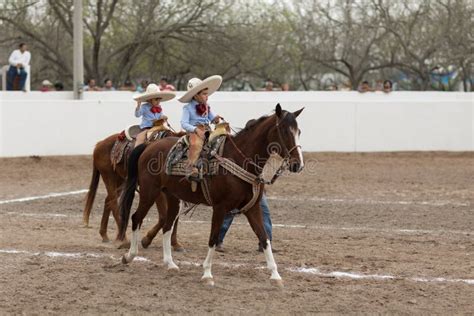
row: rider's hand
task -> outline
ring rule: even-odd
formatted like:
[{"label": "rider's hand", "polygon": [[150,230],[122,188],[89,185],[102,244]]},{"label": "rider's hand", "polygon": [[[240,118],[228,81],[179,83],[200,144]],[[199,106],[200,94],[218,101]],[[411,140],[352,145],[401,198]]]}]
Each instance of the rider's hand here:
[{"label": "rider's hand", "polygon": [[218,115],[213,119],[213,123],[216,124],[217,124],[221,121],[222,117]]}]

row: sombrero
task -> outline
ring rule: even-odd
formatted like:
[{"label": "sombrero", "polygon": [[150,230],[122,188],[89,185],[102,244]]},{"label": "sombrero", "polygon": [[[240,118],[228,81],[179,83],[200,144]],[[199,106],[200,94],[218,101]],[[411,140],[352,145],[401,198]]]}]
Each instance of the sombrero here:
[{"label": "sombrero", "polygon": [[138,101],[146,101],[155,98],[159,98],[162,102],[167,101],[172,99],[176,96],[175,92],[171,91],[161,91],[158,85],[154,84],[149,84],[147,87],[145,92],[141,94],[134,96],[133,100]]},{"label": "sombrero", "polygon": [[198,78],[193,78],[189,80],[187,87],[187,91],[182,97],[177,100],[184,103],[190,102],[195,95],[202,90],[208,89],[208,94],[210,95],[220,88],[222,81],[222,77],[218,75],[214,75],[202,80]]}]

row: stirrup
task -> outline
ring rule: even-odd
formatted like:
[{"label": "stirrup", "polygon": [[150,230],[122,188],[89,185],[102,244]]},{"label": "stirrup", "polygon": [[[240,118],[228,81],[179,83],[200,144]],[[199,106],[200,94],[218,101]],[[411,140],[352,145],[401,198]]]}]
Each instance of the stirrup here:
[{"label": "stirrup", "polygon": [[193,172],[191,173],[187,175],[186,174],[186,179],[190,182],[201,182],[201,179],[199,175],[199,172]]}]

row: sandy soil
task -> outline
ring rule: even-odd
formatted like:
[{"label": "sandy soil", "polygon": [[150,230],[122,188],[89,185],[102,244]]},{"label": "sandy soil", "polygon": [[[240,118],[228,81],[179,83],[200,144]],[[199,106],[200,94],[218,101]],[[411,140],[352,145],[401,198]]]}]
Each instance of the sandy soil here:
[{"label": "sandy soil", "polygon": [[[285,284],[284,290],[271,285],[263,254],[256,252],[257,241],[244,217],[237,217],[225,241],[226,253],[216,255],[213,268],[216,285],[210,289],[200,282],[210,226],[211,210],[203,207],[180,221],[179,238],[186,248],[186,252],[172,254],[180,269],[179,273],[168,273],[162,264],[161,234],[147,249],[139,249],[141,258],[128,265],[122,265],[119,258],[125,252],[112,243],[102,243],[98,230],[105,195],[102,182],[91,220],[92,228],[82,228],[82,210],[85,193],[27,201],[11,201],[19,198],[86,189],[89,184],[91,156],[0,159],[0,314],[234,314],[359,313],[436,314],[468,314],[474,311],[474,153],[320,154],[305,154],[307,166],[303,174],[283,176],[268,192],[274,227],[274,247],[281,251],[274,255]],[[155,211],[150,211],[142,234],[157,220]],[[115,223],[110,218],[109,236],[115,236]]]}]

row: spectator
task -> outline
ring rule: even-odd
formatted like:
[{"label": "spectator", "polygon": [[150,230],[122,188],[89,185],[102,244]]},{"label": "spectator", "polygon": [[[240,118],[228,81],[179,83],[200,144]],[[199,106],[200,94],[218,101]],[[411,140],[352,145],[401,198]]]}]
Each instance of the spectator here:
[{"label": "spectator", "polygon": [[146,89],[149,84],[149,80],[145,79],[141,80],[140,85],[138,85],[136,91],[140,93],[142,93],[147,90]]},{"label": "spectator", "polygon": [[164,77],[163,76],[160,80],[160,90],[163,91],[176,91],[176,88],[172,85],[168,83],[168,79]]},{"label": "spectator", "polygon": [[55,90],[58,91],[63,91],[64,89],[64,85],[60,82],[56,82],[54,85]]},{"label": "spectator", "polygon": [[124,91],[136,91],[136,88],[134,84],[128,79],[124,81],[124,83],[119,89],[119,90]]},{"label": "spectator", "polygon": [[111,79],[108,78],[104,80],[104,86],[103,91],[113,91],[117,90],[113,87],[113,83]]},{"label": "spectator", "polygon": [[84,91],[101,91],[102,89],[96,85],[96,80],[92,78],[90,79],[89,79],[87,84],[88,85],[84,86]]},{"label": "spectator", "polygon": [[391,81],[389,80],[385,80],[383,83],[383,92],[388,93],[392,92],[392,89],[393,85]]},{"label": "spectator", "polygon": [[287,83],[282,83],[281,86],[281,90],[284,91],[289,91],[289,84]]},{"label": "spectator", "polygon": [[340,90],[341,91],[351,91],[352,89],[351,83],[349,82],[345,82],[347,83],[342,83]]},{"label": "spectator", "polygon": [[14,50],[11,54],[8,61],[10,66],[7,73],[7,90],[21,90],[25,91],[25,83],[28,75],[25,69],[30,63],[31,55],[29,51],[27,51],[27,46],[24,42],[19,44],[19,49]]},{"label": "spectator", "polygon": [[373,90],[371,89],[368,81],[363,81],[359,87],[358,91],[361,93],[363,93],[368,92]]},{"label": "spectator", "polygon": [[274,87],[273,83],[269,78],[265,83],[264,87],[262,88],[264,89],[259,89],[259,91],[274,91]]},{"label": "spectator", "polygon": [[383,91],[383,81],[381,80],[377,80],[375,85],[375,89],[373,90],[378,91]]},{"label": "spectator", "polygon": [[41,92],[45,92],[52,91],[53,85],[49,80],[45,80],[42,82],[42,86],[40,90]]}]

